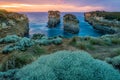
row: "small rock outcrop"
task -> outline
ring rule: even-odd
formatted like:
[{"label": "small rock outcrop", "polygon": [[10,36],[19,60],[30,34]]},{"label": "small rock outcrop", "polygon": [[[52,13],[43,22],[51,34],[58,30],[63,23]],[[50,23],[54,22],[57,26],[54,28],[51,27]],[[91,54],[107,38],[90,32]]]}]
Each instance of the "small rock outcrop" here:
[{"label": "small rock outcrop", "polygon": [[29,34],[29,21],[26,15],[13,12],[8,12],[4,10],[0,10],[0,38],[4,37],[8,35],[13,35],[24,36]]},{"label": "small rock outcrop", "polygon": [[48,26],[49,28],[56,27],[60,22],[60,12],[58,11],[48,11]]},{"label": "small rock outcrop", "polygon": [[77,17],[71,14],[66,14],[63,18],[64,31],[74,34],[80,33],[79,32],[80,29],[79,24],[79,20],[76,18]]}]

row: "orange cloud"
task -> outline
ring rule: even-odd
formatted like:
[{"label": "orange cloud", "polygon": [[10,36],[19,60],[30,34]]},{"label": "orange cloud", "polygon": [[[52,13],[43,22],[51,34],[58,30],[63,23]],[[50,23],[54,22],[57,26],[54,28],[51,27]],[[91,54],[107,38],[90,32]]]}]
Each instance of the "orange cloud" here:
[{"label": "orange cloud", "polygon": [[0,9],[5,9],[9,11],[22,12],[39,12],[37,11],[42,12],[47,12],[49,10],[58,10],[62,12],[84,12],[94,10],[103,10],[104,8],[103,7],[99,7],[87,6],[80,7],[71,5],[69,5],[65,4],[67,5],[63,4],[57,5],[53,4],[49,5],[46,4],[42,5],[33,5],[27,4],[13,3],[15,4],[11,3],[8,3],[4,4],[0,4]]}]

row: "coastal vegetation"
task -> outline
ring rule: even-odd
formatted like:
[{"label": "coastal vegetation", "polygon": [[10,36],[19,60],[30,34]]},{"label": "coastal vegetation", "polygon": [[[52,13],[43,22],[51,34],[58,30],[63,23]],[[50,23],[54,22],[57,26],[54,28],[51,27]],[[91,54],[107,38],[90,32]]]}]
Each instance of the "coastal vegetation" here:
[{"label": "coastal vegetation", "polygon": [[[87,36],[81,37],[75,36],[71,38],[65,38],[60,36],[54,37],[48,37],[43,34],[33,34],[33,36],[29,38],[22,35],[20,35],[16,33],[13,34],[14,27],[12,25],[11,28],[12,32],[6,31],[6,33],[10,33],[3,36],[1,31],[0,34],[0,80],[120,80],[120,47],[120,35],[119,31],[120,27],[115,25],[118,25],[115,21],[114,26],[109,24],[108,25],[109,21],[114,22],[112,18],[110,19],[105,16],[114,15],[116,15],[114,16],[113,16],[118,23],[119,25],[119,17],[114,17],[119,15],[118,14],[117,12],[113,13],[101,11],[102,12],[96,11],[95,13],[93,12],[85,13],[85,18],[89,23],[93,25],[93,28],[97,29],[109,32],[111,32],[110,34],[106,34],[100,37],[93,37]],[[79,20],[74,15],[70,14],[66,14],[63,19],[64,25],[65,30],[69,32],[70,33],[78,33],[80,29],[79,26]],[[15,20],[17,19],[22,19],[20,22],[23,23],[19,25],[25,26],[23,25],[26,25],[22,21],[26,20],[28,21],[28,17],[24,16],[24,20],[22,14],[15,13],[2,10],[0,10],[0,16],[2,13],[2,17],[3,21],[1,19],[0,21],[3,22],[10,18],[3,18],[3,13],[6,16],[10,15],[6,13],[10,13],[14,14],[10,16],[17,15],[14,20],[17,22],[14,24],[20,24]],[[51,11],[49,12],[50,16],[51,16],[48,22],[50,22],[49,26],[55,27],[56,23],[59,24],[60,11],[54,12],[55,11]],[[54,21],[51,17],[56,19],[58,20],[54,20],[59,22],[52,22]],[[28,29],[28,22],[27,23],[26,29],[25,27],[24,30]],[[116,30],[117,29],[118,30],[113,33],[112,30]],[[3,30],[3,26],[2,24],[1,30]],[[108,28],[103,28],[105,27],[106,24]],[[97,25],[101,25],[99,27],[99,29]],[[22,15],[19,17],[17,16]]]},{"label": "coastal vegetation", "polygon": [[7,78],[17,80],[49,80],[71,80],[100,80],[118,80],[120,79],[120,75],[118,71],[113,68],[113,67],[106,63],[102,61],[92,58],[87,52],[81,51],[59,51],[61,52],[57,52],[50,55],[42,56],[36,61],[31,64],[28,65],[23,68],[17,70],[13,73],[14,72],[9,73],[9,71],[1,74],[0,76],[4,79]]}]

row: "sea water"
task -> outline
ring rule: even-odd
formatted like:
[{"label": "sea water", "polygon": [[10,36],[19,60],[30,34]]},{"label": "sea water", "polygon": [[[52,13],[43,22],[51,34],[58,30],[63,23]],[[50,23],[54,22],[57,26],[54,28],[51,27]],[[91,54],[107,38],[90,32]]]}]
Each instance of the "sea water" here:
[{"label": "sea water", "polygon": [[[61,36],[69,38],[75,36],[89,36],[98,37],[102,35],[102,34],[97,31],[94,29],[93,28],[89,23],[85,21],[84,17],[84,13],[78,12],[62,12],[61,15],[61,22],[57,27],[53,28],[49,28],[47,27],[48,17],[48,13],[46,12],[25,12],[22,14],[26,14],[28,16],[29,20],[29,30],[30,28],[29,33],[29,35],[32,36],[34,34],[39,33],[44,34],[49,37]],[[77,34],[72,34],[65,32],[64,33],[63,24],[63,16],[66,14],[71,14],[75,15],[79,20],[80,22],[79,26],[80,24],[80,32]]]}]

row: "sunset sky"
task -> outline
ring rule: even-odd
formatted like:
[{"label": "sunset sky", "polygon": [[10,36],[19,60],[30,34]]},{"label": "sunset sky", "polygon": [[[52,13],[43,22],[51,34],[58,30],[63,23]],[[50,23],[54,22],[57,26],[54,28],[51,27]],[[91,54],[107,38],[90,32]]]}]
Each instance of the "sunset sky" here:
[{"label": "sunset sky", "polygon": [[120,0],[0,0],[0,9],[5,9],[9,11],[26,12],[47,12],[49,10],[58,10],[62,12],[83,12],[97,10],[115,11],[120,11]]}]

